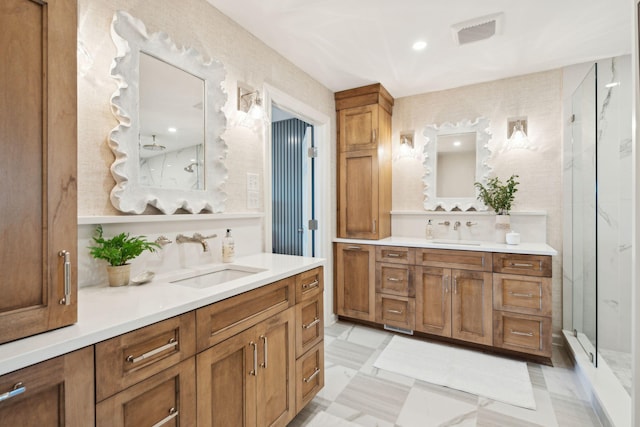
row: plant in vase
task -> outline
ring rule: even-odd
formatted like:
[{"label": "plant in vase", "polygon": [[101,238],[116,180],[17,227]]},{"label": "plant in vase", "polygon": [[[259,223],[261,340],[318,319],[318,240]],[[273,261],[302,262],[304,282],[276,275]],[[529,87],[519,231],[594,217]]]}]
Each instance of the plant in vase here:
[{"label": "plant in vase", "polygon": [[93,240],[96,246],[89,246],[90,254],[96,259],[104,259],[110,264],[107,268],[108,277],[110,286],[121,286],[129,284],[130,270],[131,265],[127,263],[138,256],[146,250],[154,252],[161,246],[156,243],[147,241],[145,236],[130,236],[129,233],[121,233],[109,239],[104,238],[102,225],[98,225]]},{"label": "plant in vase", "polygon": [[498,236],[497,240],[504,243],[506,234],[510,228],[510,219],[509,214],[515,199],[515,194],[518,190],[516,186],[520,183],[515,179],[519,176],[514,174],[509,177],[503,184],[498,177],[494,177],[488,180],[486,186],[479,182],[475,182],[474,185],[478,190],[478,194],[477,198],[487,206],[491,207],[496,213],[496,227]]}]

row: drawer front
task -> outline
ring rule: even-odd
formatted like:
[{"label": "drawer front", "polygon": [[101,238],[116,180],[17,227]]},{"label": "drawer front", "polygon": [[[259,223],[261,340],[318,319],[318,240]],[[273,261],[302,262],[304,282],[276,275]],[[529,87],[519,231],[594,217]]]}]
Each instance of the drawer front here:
[{"label": "drawer front", "polygon": [[529,275],[543,277],[551,277],[552,273],[551,256],[541,255],[511,254],[498,253],[493,254],[493,271],[499,273]]},{"label": "drawer front", "polygon": [[295,295],[295,276],[271,284],[227,299],[196,310],[197,338],[197,352],[202,351],[248,328],[269,317],[294,305]]},{"label": "drawer front", "polygon": [[315,298],[317,295],[322,293],[324,288],[323,272],[323,268],[319,267],[299,274],[296,277],[296,297],[295,302],[298,303],[306,300]]},{"label": "drawer front", "polygon": [[376,294],[376,322],[389,325],[412,330],[415,328],[415,299],[413,298],[391,296],[382,294]]},{"label": "drawer front", "polygon": [[195,358],[191,357],[177,365],[167,369],[144,381],[121,392],[101,402],[96,405],[96,427],[129,427],[163,425],[168,426],[196,426]]},{"label": "drawer front", "polygon": [[415,287],[412,280],[414,268],[413,266],[406,266],[395,264],[389,264],[377,262],[376,265],[376,292],[392,295],[415,297]]},{"label": "drawer front", "polygon": [[492,253],[473,251],[445,250],[433,249],[416,249],[416,264],[424,266],[471,270],[480,271],[492,271]]},{"label": "drawer front", "polygon": [[494,345],[498,347],[521,352],[549,357],[551,357],[551,345],[552,341],[551,326],[551,318],[535,316],[494,311]]},{"label": "drawer front", "polygon": [[323,294],[321,293],[313,299],[296,304],[296,357],[300,357],[311,348],[323,340],[324,325],[323,318]]},{"label": "drawer front", "polygon": [[552,312],[551,293],[551,289],[552,283],[550,278],[531,276],[502,274],[494,273],[493,277],[494,299],[494,309],[499,310],[544,316],[551,316]]},{"label": "drawer front", "polygon": [[193,311],[119,336],[95,345],[96,369],[96,396],[98,402],[173,365],[195,354],[195,316]]},{"label": "drawer front", "polygon": [[410,264],[415,264],[415,250],[412,248],[388,246],[376,246],[376,261],[380,262],[409,265]]},{"label": "drawer front", "polygon": [[300,412],[324,386],[324,355],[323,340],[296,361],[296,412]]}]

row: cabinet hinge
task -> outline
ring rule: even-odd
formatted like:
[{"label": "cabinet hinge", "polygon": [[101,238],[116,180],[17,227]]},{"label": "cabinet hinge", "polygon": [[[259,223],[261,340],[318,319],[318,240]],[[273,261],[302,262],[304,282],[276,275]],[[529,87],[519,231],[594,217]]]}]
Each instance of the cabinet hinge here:
[{"label": "cabinet hinge", "polygon": [[308,221],[308,229],[311,230],[318,230],[318,220],[314,219],[312,219]]}]

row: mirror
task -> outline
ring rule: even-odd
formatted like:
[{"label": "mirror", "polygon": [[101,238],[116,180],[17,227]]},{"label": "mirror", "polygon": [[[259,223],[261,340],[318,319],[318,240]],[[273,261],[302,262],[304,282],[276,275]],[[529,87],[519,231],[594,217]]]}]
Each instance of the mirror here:
[{"label": "mirror", "polygon": [[491,138],[489,130],[489,120],[485,118],[479,118],[472,122],[467,120],[456,124],[445,123],[440,126],[428,125],[423,132],[426,140],[424,147],[424,209],[429,210],[486,210],[485,206],[476,199],[477,193],[474,182],[486,183],[489,174],[491,170],[487,162],[490,155],[488,144]]},{"label": "mirror", "polygon": [[117,11],[113,18],[111,32],[117,51],[110,73],[119,84],[111,100],[112,109],[120,124],[110,132],[110,146],[116,158],[110,169],[117,183],[111,192],[111,201],[118,210],[129,213],[143,214],[148,204],[170,215],[180,208],[192,213],[224,211],[226,196],[222,188],[228,174],[224,163],[227,147],[221,136],[227,126],[222,108],[227,98],[221,87],[224,77],[224,69],[219,61],[207,61],[194,49],[178,47],[163,33],[147,34],[144,24],[124,11]]}]

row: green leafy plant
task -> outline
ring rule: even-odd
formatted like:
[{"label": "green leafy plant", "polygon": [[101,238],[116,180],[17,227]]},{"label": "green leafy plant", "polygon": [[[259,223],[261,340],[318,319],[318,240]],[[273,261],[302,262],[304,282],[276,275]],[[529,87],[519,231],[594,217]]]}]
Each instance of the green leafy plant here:
[{"label": "green leafy plant", "polygon": [[143,251],[147,250],[154,253],[160,246],[154,242],[148,242],[145,236],[136,236],[132,237],[127,233],[121,233],[110,239],[103,238],[103,229],[101,225],[96,226],[96,235],[92,238],[96,246],[89,246],[90,254],[97,259],[104,259],[112,266],[119,266],[124,265],[130,260],[135,258],[140,255]]},{"label": "green leafy plant", "polygon": [[479,191],[477,198],[482,201],[485,205],[490,207],[499,215],[508,215],[510,211],[515,198],[515,193],[518,191],[517,186],[519,182],[515,180],[519,175],[513,175],[508,178],[504,184],[496,177],[489,179],[486,186],[479,182],[475,182],[474,185]]}]

